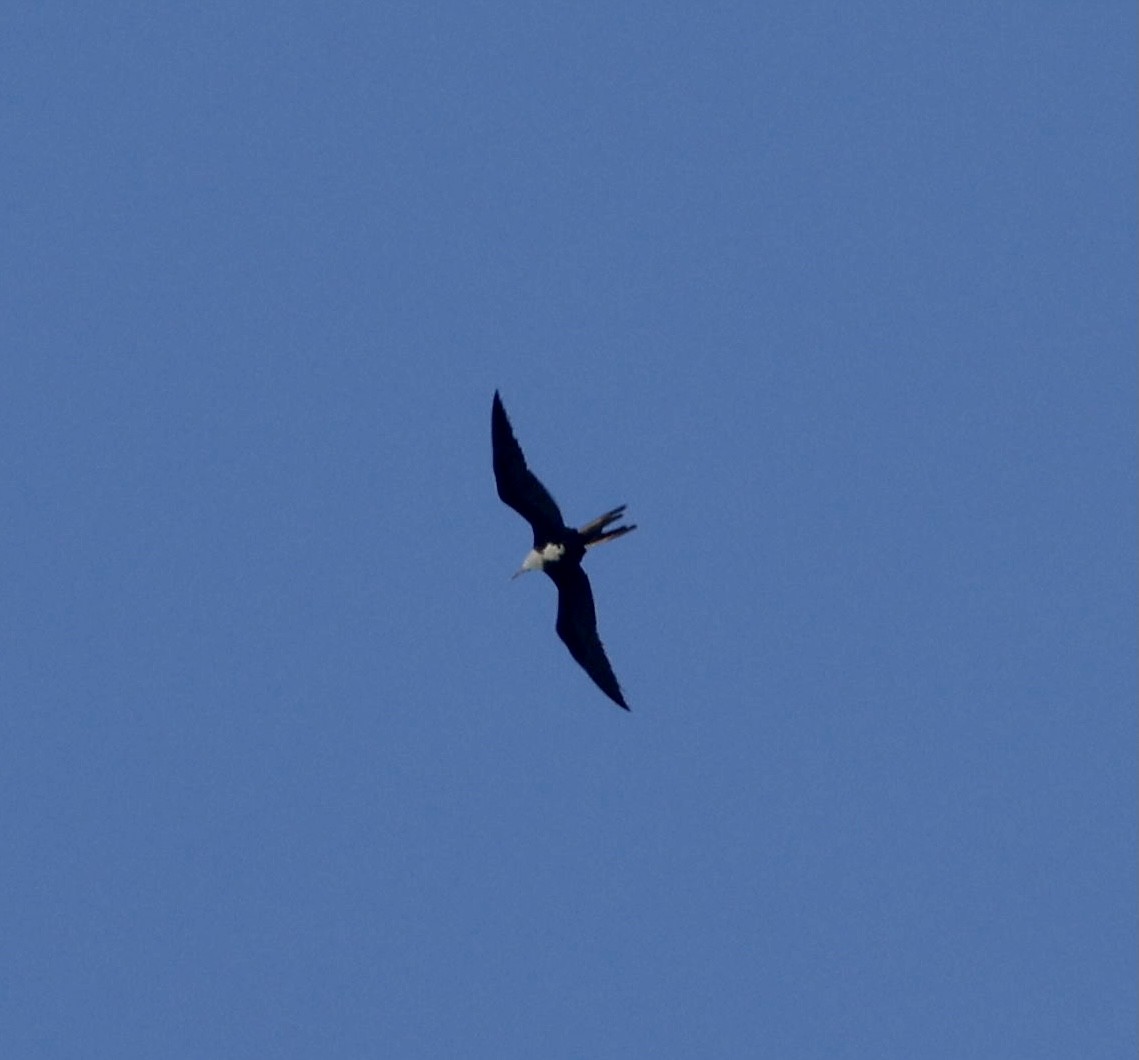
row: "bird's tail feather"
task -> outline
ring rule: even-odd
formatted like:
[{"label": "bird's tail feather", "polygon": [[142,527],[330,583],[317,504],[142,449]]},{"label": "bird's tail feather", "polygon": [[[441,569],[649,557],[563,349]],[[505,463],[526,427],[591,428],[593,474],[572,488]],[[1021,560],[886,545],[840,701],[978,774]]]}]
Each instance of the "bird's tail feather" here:
[{"label": "bird's tail feather", "polygon": [[618,527],[612,530],[606,529],[610,524],[621,518],[627,506],[623,505],[608,512],[580,528],[579,532],[584,539],[584,545],[587,549],[605,541],[613,540],[636,529],[636,525]]}]

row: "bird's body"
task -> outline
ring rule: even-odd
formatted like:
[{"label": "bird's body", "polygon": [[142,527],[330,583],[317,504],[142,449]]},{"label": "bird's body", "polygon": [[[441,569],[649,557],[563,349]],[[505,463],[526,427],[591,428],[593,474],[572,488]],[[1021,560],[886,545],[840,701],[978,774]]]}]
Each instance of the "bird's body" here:
[{"label": "bird's body", "polygon": [[625,505],[613,509],[579,529],[566,526],[555,501],[526,464],[522,451],[514,435],[497,390],[492,407],[492,440],[494,473],[499,497],[530,523],[533,531],[533,549],[526,557],[518,574],[533,570],[543,570],[557,586],[559,599],[556,630],[574,658],[605,694],[625,710],[629,710],[598,635],[595,609],[591,587],[581,564],[587,550],[603,541],[612,540],[632,531],[636,526],[608,527],[623,516]]}]

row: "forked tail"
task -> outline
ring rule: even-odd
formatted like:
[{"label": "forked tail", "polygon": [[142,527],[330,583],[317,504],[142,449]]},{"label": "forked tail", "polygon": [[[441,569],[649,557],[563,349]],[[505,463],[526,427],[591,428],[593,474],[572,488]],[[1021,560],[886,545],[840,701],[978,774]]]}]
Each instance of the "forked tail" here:
[{"label": "forked tail", "polygon": [[627,506],[623,505],[608,512],[580,528],[579,532],[584,539],[584,547],[588,549],[599,543],[615,539],[636,529],[636,525],[617,527],[611,530],[605,529],[612,523],[621,518]]}]

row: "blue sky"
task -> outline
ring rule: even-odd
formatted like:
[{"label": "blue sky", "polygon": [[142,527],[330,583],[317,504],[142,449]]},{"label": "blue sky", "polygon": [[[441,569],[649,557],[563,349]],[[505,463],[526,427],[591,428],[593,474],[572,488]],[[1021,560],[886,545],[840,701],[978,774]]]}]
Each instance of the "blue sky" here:
[{"label": "blue sky", "polygon": [[[502,4],[26,5],[5,15],[0,47],[3,221],[0,302],[3,481],[0,712],[0,1052],[9,1057],[459,1057],[1102,1058],[1132,1055],[1136,1042],[1135,9],[1127,4]],[[492,487],[488,416],[498,387],[532,465],[575,523],[624,502],[639,531],[589,557],[604,639],[633,709],[626,716],[594,689],[554,636],[554,587],[537,575],[510,583],[530,536]]]}]

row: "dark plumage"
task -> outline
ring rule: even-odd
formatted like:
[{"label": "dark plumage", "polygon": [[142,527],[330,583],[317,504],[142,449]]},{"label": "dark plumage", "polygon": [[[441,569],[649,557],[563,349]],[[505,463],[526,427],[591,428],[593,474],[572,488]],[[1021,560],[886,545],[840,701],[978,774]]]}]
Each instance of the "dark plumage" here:
[{"label": "dark plumage", "polygon": [[556,502],[528,467],[497,391],[492,404],[492,434],[493,464],[498,493],[502,501],[521,515],[532,526],[534,547],[525,560],[519,574],[529,570],[544,570],[557,586],[559,596],[556,630],[572,656],[605,694],[623,709],[629,710],[598,635],[595,607],[590,583],[581,565],[586,550],[597,544],[620,537],[636,528],[631,526],[608,527],[623,516],[625,505],[615,508],[579,529],[566,526]]}]

